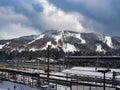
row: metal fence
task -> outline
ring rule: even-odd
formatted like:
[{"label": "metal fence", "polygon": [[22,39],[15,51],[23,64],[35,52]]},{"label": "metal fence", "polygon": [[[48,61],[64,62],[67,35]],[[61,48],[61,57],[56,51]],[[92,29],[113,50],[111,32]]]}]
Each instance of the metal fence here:
[{"label": "metal fence", "polygon": [[[94,86],[90,86],[78,85],[74,85],[74,87],[73,85],[71,89],[74,90],[103,90],[103,87]],[[118,89],[110,87],[106,87],[105,90],[118,90]]]}]

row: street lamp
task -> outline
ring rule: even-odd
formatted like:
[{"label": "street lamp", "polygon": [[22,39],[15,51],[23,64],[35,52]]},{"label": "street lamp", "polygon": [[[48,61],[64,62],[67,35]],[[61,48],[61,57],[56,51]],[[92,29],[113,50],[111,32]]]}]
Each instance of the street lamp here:
[{"label": "street lamp", "polygon": [[103,84],[104,84],[103,90],[105,90],[105,74],[111,71],[112,70],[98,70],[98,72],[100,72],[104,74],[104,80]]}]

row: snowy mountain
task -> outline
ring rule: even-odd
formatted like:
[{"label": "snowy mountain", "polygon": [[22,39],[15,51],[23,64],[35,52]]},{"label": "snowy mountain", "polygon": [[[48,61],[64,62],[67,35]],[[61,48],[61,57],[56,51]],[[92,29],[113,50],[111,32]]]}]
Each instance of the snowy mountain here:
[{"label": "snowy mountain", "polygon": [[10,40],[0,40],[0,49],[2,50],[6,50],[11,52],[17,50],[20,52],[25,51],[39,51],[46,50],[49,44],[50,46],[51,44],[51,49],[52,49],[65,52],[83,52],[95,52],[104,53],[119,50],[120,48],[120,37],[115,37],[107,36],[102,34],[92,33],[81,33],[70,31],[63,31],[51,30],[42,33],[38,35],[26,36]]}]

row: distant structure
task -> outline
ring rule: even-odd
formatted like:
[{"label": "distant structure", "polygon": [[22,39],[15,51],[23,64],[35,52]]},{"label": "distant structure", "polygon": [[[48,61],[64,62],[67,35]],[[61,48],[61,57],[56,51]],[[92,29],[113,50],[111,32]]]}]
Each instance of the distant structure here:
[{"label": "distant structure", "polygon": [[66,60],[68,60],[72,62],[86,61],[96,61],[97,59],[107,61],[120,61],[120,56],[66,56]]},{"label": "distant structure", "polygon": [[[93,63],[96,68],[97,71],[97,67],[98,67],[100,63],[103,63],[106,65],[106,66],[106,68],[108,63],[108,67],[108,69],[110,65],[109,64],[110,63],[112,62],[112,64],[115,63],[115,64],[117,63],[115,62],[120,63],[120,56],[66,56],[65,59],[65,63],[70,66],[74,66],[83,64],[84,63],[92,63],[93,66]],[[105,62],[107,62],[107,64],[105,64]]]}]

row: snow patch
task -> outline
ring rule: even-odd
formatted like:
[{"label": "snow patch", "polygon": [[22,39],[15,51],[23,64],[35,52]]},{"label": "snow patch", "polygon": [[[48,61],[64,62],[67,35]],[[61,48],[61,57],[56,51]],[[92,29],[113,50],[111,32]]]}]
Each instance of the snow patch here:
[{"label": "snow patch", "polygon": [[39,49],[35,48],[30,48],[29,51],[31,51],[36,52],[34,51],[39,51]]},{"label": "snow patch", "polygon": [[103,49],[102,50],[102,46],[99,44],[97,45],[95,46],[97,46],[96,51],[97,52],[105,52],[103,53],[107,52]]},{"label": "snow patch", "polygon": [[81,40],[81,43],[84,44],[87,42],[81,37],[81,34],[75,33],[67,33],[67,37],[70,36],[77,38],[77,39]]},{"label": "snow patch", "polygon": [[56,36],[54,37],[56,42],[58,42],[58,40],[62,39],[62,36],[60,35],[58,36]]},{"label": "snow patch", "polygon": [[1,49],[6,45],[4,44],[2,45],[0,45],[0,49]]},{"label": "snow patch", "polygon": [[113,45],[112,40],[110,36],[105,36],[105,43],[109,46],[107,47],[113,48]]},{"label": "snow patch", "polygon": [[0,45],[0,49],[3,49],[4,46],[10,44],[10,42],[5,43],[7,44]]},{"label": "snow patch", "polygon": [[[48,58],[37,58],[38,60],[44,62],[48,62]],[[55,60],[50,58],[49,61],[50,62],[55,62]]]},{"label": "snow patch", "polygon": [[48,45],[52,46],[52,44],[50,40],[48,43],[47,41],[47,44],[42,48],[40,49],[42,50],[46,50],[48,47]]},{"label": "snow patch", "polygon": [[41,35],[40,35],[35,39],[32,41],[28,43],[28,45],[35,42],[36,41],[44,37],[46,35],[43,34]]},{"label": "snow patch", "polygon": [[54,45],[52,44],[51,48],[57,48],[57,45]]},{"label": "snow patch", "polygon": [[64,43],[63,50],[65,52],[71,52],[78,51],[74,45],[67,43],[65,45]]},{"label": "snow patch", "polygon": [[81,36],[80,34],[76,34],[76,38],[80,39],[82,44],[85,44],[86,42]]},{"label": "snow patch", "polygon": [[23,50],[24,51],[26,50],[22,48],[18,50],[20,54]]},{"label": "snow patch", "polygon": [[10,42],[7,42],[6,45],[10,44]]}]

